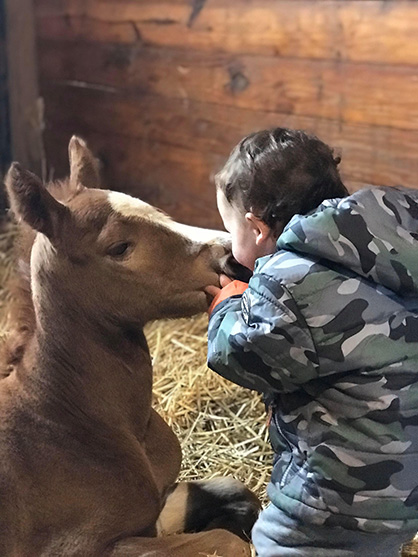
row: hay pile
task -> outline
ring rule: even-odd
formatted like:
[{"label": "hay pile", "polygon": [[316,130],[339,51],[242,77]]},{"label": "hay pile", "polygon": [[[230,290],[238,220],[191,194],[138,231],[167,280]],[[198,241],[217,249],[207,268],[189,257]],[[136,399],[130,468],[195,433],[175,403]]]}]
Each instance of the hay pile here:
[{"label": "hay pile", "polygon": [[205,365],[207,341],[207,315],[195,318],[153,323],[147,327],[146,333],[154,363],[154,391],[155,407],[173,429],[181,442],[183,453],[183,463],[181,479],[188,480],[229,474],[243,481],[264,498],[272,456],[268,438],[264,406],[258,394],[249,392],[225,380],[209,370]]},{"label": "hay pile", "polygon": [[[207,331],[207,315],[188,319],[153,322],[145,328],[154,366],[154,407],[173,429],[180,441],[183,453],[183,461],[180,480],[207,479],[216,476],[231,475],[243,481],[266,503],[265,489],[271,469],[272,456],[265,423],[265,411],[259,395],[245,390],[222,379],[206,367]],[[15,231],[9,224],[0,220],[0,342],[6,336],[5,323],[8,294],[6,286],[12,268],[11,253]],[[418,557],[418,541],[403,551],[403,557]]]},{"label": "hay pile", "polygon": [[0,218],[0,344],[7,334],[6,327],[7,301],[8,303],[9,295],[7,289],[7,285],[12,269],[12,249],[16,233],[15,228],[8,223],[4,218]]}]

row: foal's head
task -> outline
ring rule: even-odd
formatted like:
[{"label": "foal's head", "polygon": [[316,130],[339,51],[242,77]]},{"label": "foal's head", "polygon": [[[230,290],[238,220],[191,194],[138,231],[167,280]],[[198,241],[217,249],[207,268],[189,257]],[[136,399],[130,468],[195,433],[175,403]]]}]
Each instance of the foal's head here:
[{"label": "foal's head", "polygon": [[31,256],[32,291],[36,310],[44,302],[71,298],[81,311],[94,312],[141,325],[152,318],[184,316],[206,310],[207,304],[204,287],[218,283],[218,273],[229,252],[229,240],[226,234],[186,226],[175,222],[165,214],[149,204],[121,193],[100,189],[94,158],[82,140],[74,137],[69,146],[71,173],[69,182],[64,184],[65,195],[56,195],[55,187],[46,188],[36,176],[14,164],[7,175],[6,184],[14,213],[37,233]]}]

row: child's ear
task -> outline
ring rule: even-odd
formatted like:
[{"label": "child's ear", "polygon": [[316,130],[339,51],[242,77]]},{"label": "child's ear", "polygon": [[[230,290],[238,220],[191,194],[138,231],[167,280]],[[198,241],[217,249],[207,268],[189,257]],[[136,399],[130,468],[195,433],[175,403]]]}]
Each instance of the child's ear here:
[{"label": "child's ear", "polygon": [[53,244],[57,243],[65,220],[69,218],[69,212],[68,208],[56,200],[47,190],[37,176],[30,172],[21,168],[18,163],[13,163],[6,177],[5,182],[12,210],[16,218],[23,221],[36,231],[45,234]]},{"label": "child's ear", "polygon": [[256,238],[256,245],[260,246],[266,243],[266,241],[270,240],[272,236],[272,231],[270,227],[263,221],[257,217],[251,212],[247,212],[245,215],[245,219],[249,224]]}]

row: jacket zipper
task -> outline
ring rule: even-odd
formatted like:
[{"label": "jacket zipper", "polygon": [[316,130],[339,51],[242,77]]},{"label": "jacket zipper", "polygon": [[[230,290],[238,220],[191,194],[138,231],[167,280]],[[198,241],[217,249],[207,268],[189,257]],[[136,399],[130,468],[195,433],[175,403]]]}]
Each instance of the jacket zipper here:
[{"label": "jacket zipper", "polygon": [[290,468],[293,461],[293,451],[291,446],[284,434],[281,427],[278,422],[275,410],[275,407],[272,407],[273,417],[274,423],[281,436],[285,442],[289,450],[290,454],[290,458],[289,463],[286,468],[282,476],[282,478],[279,484],[279,488],[283,488],[286,482],[288,476],[290,472]]}]

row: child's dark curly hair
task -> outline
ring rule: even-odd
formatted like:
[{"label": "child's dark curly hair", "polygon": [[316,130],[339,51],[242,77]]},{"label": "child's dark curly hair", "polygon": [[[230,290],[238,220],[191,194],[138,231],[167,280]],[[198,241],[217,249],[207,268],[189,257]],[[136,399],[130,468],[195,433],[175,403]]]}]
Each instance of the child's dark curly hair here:
[{"label": "child's dark curly hair", "polygon": [[254,133],[247,136],[234,148],[225,166],[215,177],[216,186],[223,191],[228,201],[240,204],[245,211],[251,211],[273,229],[286,225],[295,214],[305,214],[314,209],[326,199],[348,196],[348,192],[341,180],[337,166],[341,159],[334,156],[331,148],[317,138],[302,131],[283,128],[275,128]]}]

